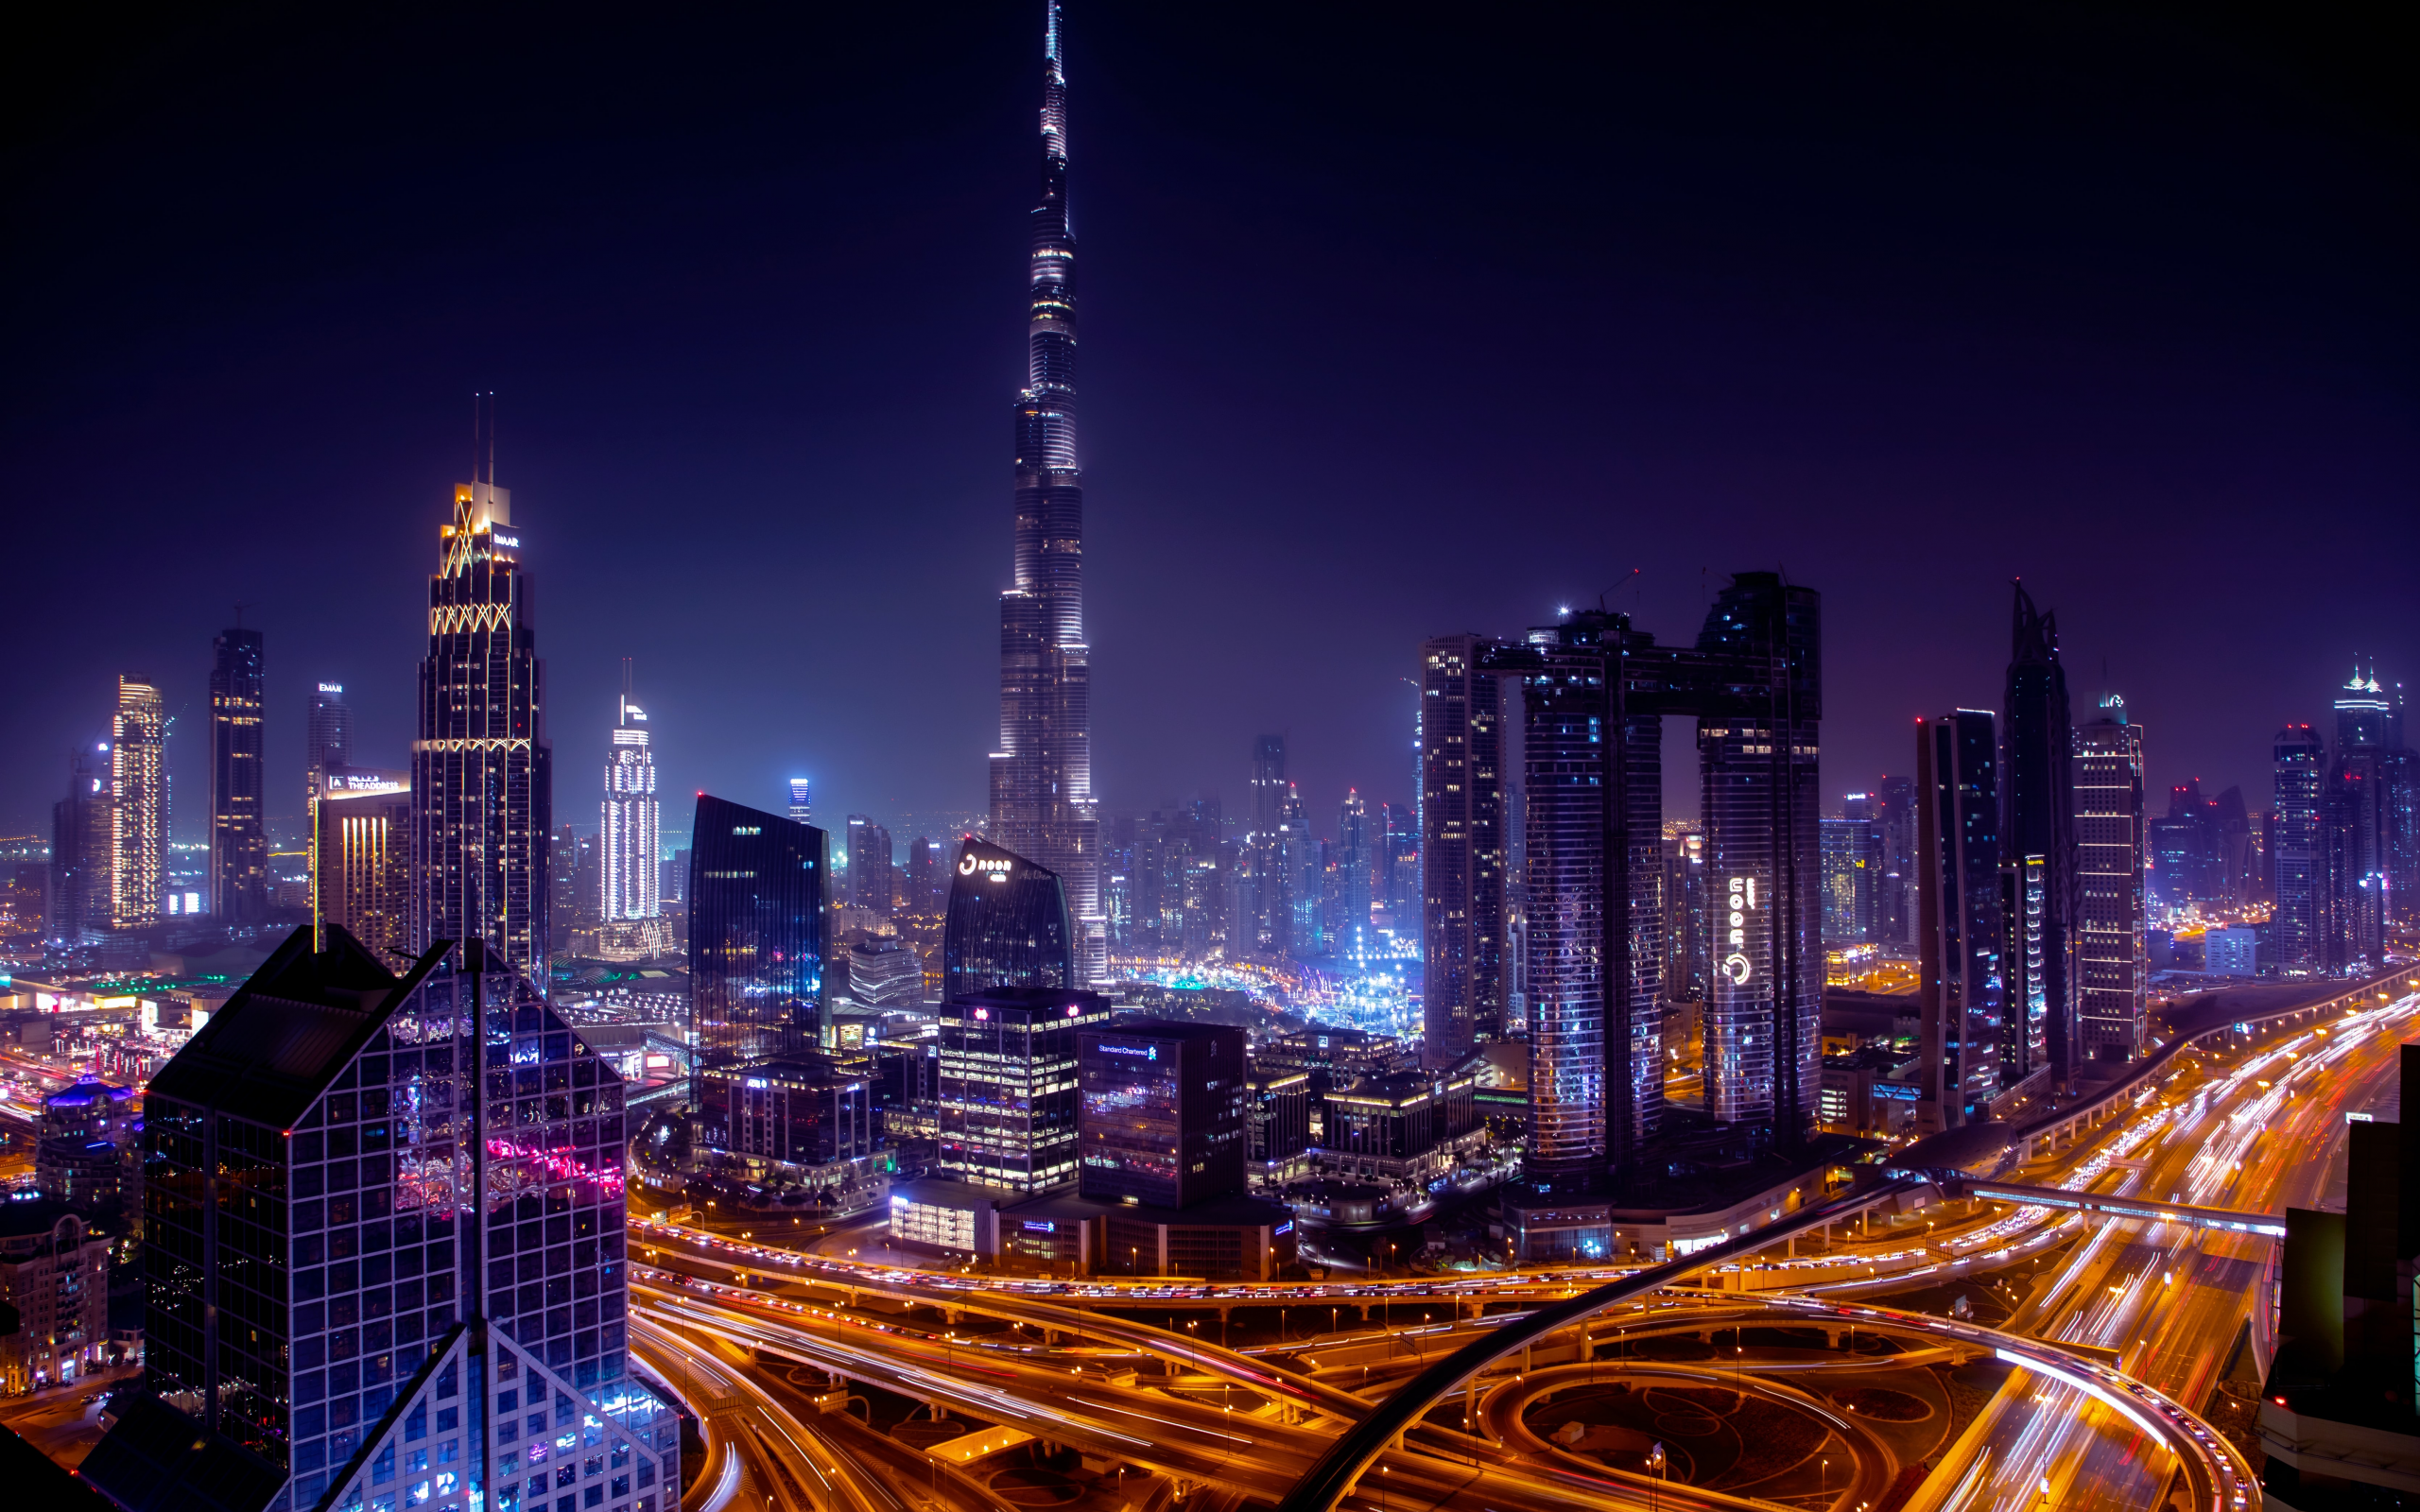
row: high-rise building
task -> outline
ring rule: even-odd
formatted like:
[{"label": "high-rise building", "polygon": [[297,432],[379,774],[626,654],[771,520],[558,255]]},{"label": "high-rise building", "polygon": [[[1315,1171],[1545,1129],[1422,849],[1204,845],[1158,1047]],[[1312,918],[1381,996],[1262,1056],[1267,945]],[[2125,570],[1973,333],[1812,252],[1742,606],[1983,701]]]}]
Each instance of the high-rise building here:
[{"label": "high-rise building", "polygon": [[1081,1196],[1173,1210],[1244,1190],[1248,1149],[1246,1040],[1242,1028],[1129,1018],[1080,1034],[1079,1060]]},{"label": "high-rise building", "polygon": [[[828,835],[821,830],[719,799],[700,795],[692,831],[688,949],[692,988],[691,1060],[694,1106],[708,1108],[706,1082],[758,1060],[821,1046],[826,1017],[826,966],[831,957]],[[729,1148],[730,1130],[707,1125],[698,1131],[709,1148]]]},{"label": "high-rise building", "polygon": [[212,912],[220,921],[233,924],[258,922],[268,911],[268,845],[264,824],[263,639],[262,632],[238,627],[223,631],[215,641],[211,681],[211,817],[209,872]]},{"label": "high-rise building", "polygon": [[1920,818],[1922,947],[1920,987],[1919,1127],[1928,1131],[1959,1126],[1994,1096],[2022,1077],[2022,1016],[2006,1014],[2002,958],[2005,920],[2001,859],[1997,718],[1992,712],[1959,710],[1917,728],[1918,785],[1924,806]]},{"label": "high-rise building", "polygon": [[54,806],[48,938],[70,946],[90,942],[112,925],[112,881],[113,874],[113,806],[109,789],[108,743],[101,743],[91,757],[81,750],[71,754],[67,796]]},{"label": "high-rise building", "polygon": [[2327,971],[2346,974],[2384,964],[2391,922],[2399,914],[2393,896],[2400,836],[2399,811],[2409,807],[2408,798],[2396,792],[2409,772],[2402,756],[2401,708],[2371,671],[2357,669],[2335,701],[2336,730],[2322,793],[2319,851],[2321,890],[2325,901],[2321,944],[2321,961]]},{"label": "high-rise building", "polygon": [[1253,828],[1246,839],[1245,867],[1248,872],[1255,946],[1281,958],[1291,950],[1293,909],[1291,880],[1286,863],[1286,849],[1281,833],[1283,808],[1288,791],[1285,739],[1282,734],[1262,734],[1254,740],[1252,772]]},{"label": "high-rise building", "polygon": [[1910,777],[1884,777],[1870,793],[1870,807],[1878,838],[1880,870],[1875,902],[1876,937],[1886,948],[1886,953],[1911,956],[1917,942],[1915,887],[1918,875],[1915,784]]},{"label": "high-rise building", "polygon": [[1711,970],[1709,955],[1712,895],[1706,885],[1703,834],[1694,822],[1675,822],[1666,824],[1663,907],[1667,944],[1664,992],[1668,1004],[1703,1004],[1708,993]]},{"label": "high-rise building", "polygon": [[644,960],[671,949],[669,922],[664,918],[660,891],[660,807],[646,713],[631,698],[625,662],[625,682],[605,771],[598,846],[601,925],[599,954],[607,959]]},{"label": "high-rise building", "polygon": [[849,995],[859,1006],[878,1008],[913,1005],[924,1001],[924,968],[918,953],[893,936],[866,940],[849,949]]},{"label": "high-rise building", "polygon": [[[478,970],[494,959],[474,943],[461,970],[445,941],[398,974],[335,928],[323,952],[300,929],[148,1083],[145,1126],[145,1386],[79,1472],[121,1507],[157,1505],[167,1444],[207,1504],[231,1512],[281,1512],[403,1504],[434,1512],[537,1508],[562,1495],[584,1512],[669,1512],[679,1494],[677,1418],[628,1372],[624,1211],[625,1133],[621,1078],[514,973]],[[564,1434],[588,1452],[536,1451]]]},{"label": "high-rise building", "polygon": [[305,765],[307,784],[306,798],[317,793],[320,774],[330,768],[351,766],[352,761],[350,707],[344,700],[344,687],[339,683],[324,681],[317,683],[306,723]]},{"label": "high-rise building", "polygon": [[2145,1045],[2147,1000],[2144,761],[2142,727],[2129,722],[2123,699],[2114,695],[2101,699],[2098,715],[2076,729],[2073,784],[2079,892],[2074,948],[2078,1060],[2127,1061],[2141,1054]]},{"label": "high-rise building", "polygon": [[2325,969],[2324,936],[2327,919],[2321,832],[2322,799],[2325,784],[2324,742],[2310,725],[2289,725],[2279,731],[2273,745],[2273,799],[2275,816],[2270,862],[2273,907],[2268,957],[2284,976],[2307,976]]},{"label": "high-rise building", "polygon": [[1058,0],[1049,0],[1046,13],[1040,200],[1030,214],[1028,377],[1014,405],[1015,487],[1013,583],[1001,599],[1001,729],[999,748],[990,757],[990,837],[1062,877],[1078,927],[1080,971],[1086,983],[1107,976],[1106,924],[1100,911],[1098,833],[1090,760],[1089,664],[1082,599],[1082,493],[1077,446],[1075,248],[1067,198],[1066,98]]},{"label": "high-rise building", "polygon": [[1505,1014],[1503,952],[1507,858],[1502,789],[1502,695],[1499,675],[1481,668],[1480,659],[1494,644],[1475,634],[1432,638],[1421,647],[1423,788],[1420,808],[1425,976],[1423,1065],[1440,1071],[1459,1063],[1478,1040],[1501,1036]]},{"label": "high-rise building", "polygon": [[906,875],[907,910],[911,914],[928,916],[942,913],[947,889],[944,881],[946,862],[940,846],[928,837],[919,835],[909,843]]},{"label": "high-rise building", "polygon": [[312,914],[324,942],[328,924],[340,928],[385,964],[410,959],[410,936],[412,806],[408,772],[327,766],[318,776],[319,794],[313,800]]},{"label": "high-rise building", "polygon": [[1052,872],[1003,848],[969,836],[962,840],[947,897],[942,949],[942,993],[946,1000],[1000,987],[1061,989],[1076,986],[1078,934],[1062,880]]},{"label": "high-rise building", "polygon": [[2064,1087],[2071,1081],[2076,1066],[2075,996],[2070,969],[2078,895],[2073,768],[2075,746],[2070,701],[2059,649],[2054,612],[2039,612],[2020,583],[2014,590],[2011,657],[2005,679],[2003,858],[2011,867],[2003,915],[2017,927],[2009,932],[2009,963],[2022,978],[2011,984],[2006,1000],[2024,1025],[2029,1043],[2037,1036],[2053,1081]]},{"label": "high-rise building", "polygon": [[1421,915],[1420,825],[1417,807],[1391,802],[1382,803],[1384,833],[1380,860],[1381,875],[1378,905],[1386,912],[1397,940],[1418,940]]},{"label": "high-rise building", "polygon": [[811,824],[811,783],[808,778],[802,777],[789,780],[788,817],[799,824]]},{"label": "high-rise building", "polygon": [[1821,820],[1821,842],[1823,890],[1823,936],[1826,944],[1860,944],[1875,938],[1875,904],[1880,864],[1879,833],[1868,815],[1868,794],[1848,795],[1849,816]]},{"label": "high-rise building", "polygon": [[1108,1024],[1108,1000],[1088,990],[1003,986],[948,998],[939,1009],[938,1121],[939,1168],[942,1176],[976,1185],[1032,1193],[1076,1177],[1079,1150],[1079,1054],[1080,1034]]},{"label": "high-rise building", "polygon": [[1340,811],[1336,862],[1341,919],[1338,947],[1348,952],[1364,952],[1371,946],[1374,886],[1379,838],[1374,818],[1357,789],[1351,789]]},{"label": "high-rise building", "polygon": [[[1310,958],[1324,954],[1328,943],[1327,922],[1323,911],[1323,851],[1308,822],[1306,809],[1295,783],[1288,782],[1280,807],[1280,858],[1290,901],[1289,951],[1296,958]],[[1232,870],[1225,875],[1232,882]]]},{"label": "high-rise building", "polygon": [[891,914],[894,902],[894,855],[891,837],[886,827],[860,814],[847,816],[850,901],[854,907],[871,910],[886,918]]},{"label": "high-rise building", "polygon": [[536,657],[528,582],[519,561],[527,533],[510,523],[510,492],[493,483],[493,420],[486,428],[485,479],[455,486],[452,522],[441,529],[440,563],[429,583],[427,652],[421,666],[411,784],[415,808],[413,937],[419,949],[441,939],[482,939],[512,969],[544,980],[550,941],[548,904],[551,751],[544,731],[543,663]]},{"label": "high-rise building", "polygon": [[122,930],[145,928],[163,916],[168,820],[165,760],[166,721],[160,691],[148,679],[121,675],[110,752],[112,807],[111,926]]}]

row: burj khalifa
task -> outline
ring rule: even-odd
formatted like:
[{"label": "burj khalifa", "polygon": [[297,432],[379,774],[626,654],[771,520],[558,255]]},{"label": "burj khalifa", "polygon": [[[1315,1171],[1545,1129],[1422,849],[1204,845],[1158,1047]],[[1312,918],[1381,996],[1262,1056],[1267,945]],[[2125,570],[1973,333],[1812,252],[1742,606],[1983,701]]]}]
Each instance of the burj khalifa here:
[{"label": "burj khalifa", "polygon": [[1046,0],[1041,198],[1030,214],[1028,374],[1014,407],[1015,466],[1013,583],[1001,599],[1001,726],[999,747],[990,757],[990,839],[1059,875],[1077,926],[1079,977],[1089,984],[1107,977],[1106,927],[1101,908],[1098,825],[1091,781],[1088,651],[1082,603],[1082,494],[1076,439],[1074,241],[1067,203],[1065,95],[1059,0]]}]

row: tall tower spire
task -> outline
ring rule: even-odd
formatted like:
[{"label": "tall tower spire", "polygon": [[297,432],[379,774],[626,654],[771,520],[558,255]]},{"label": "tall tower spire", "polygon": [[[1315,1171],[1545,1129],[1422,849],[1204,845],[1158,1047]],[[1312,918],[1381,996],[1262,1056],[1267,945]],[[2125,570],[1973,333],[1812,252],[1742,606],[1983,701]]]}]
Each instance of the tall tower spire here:
[{"label": "tall tower spire", "polygon": [[1015,467],[1012,584],[1001,603],[1001,735],[991,760],[991,839],[1061,875],[1080,936],[1079,978],[1085,984],[1106,977],[1106,931],[1099,905],[1098,823],[1090,782],[1088,650],[1082,614],[1082,502],[1076,434],[1074,239],[1067,200],[1067,138],[1060,0],[1046,0],[1040,198],[1028,215],[1029,281],[1028,375],[1013,407]]}]

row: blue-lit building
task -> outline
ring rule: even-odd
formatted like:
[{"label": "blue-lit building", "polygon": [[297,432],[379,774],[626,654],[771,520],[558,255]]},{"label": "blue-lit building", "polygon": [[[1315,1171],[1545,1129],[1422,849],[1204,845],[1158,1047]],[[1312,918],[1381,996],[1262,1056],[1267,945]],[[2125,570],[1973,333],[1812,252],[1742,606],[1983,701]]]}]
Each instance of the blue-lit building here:
[{"label": "blue-lit building", "polygon": [[706,1082],[756,1061],[821,1046],[830,952],[829,836],[820,828],[701,794],[693,821],[688,895],[690,971],[692,983],[692,1101],[703,1115],[697,1134],[706,1149],[728,1149],[732,1133],[709,1110],[729,1106],[728,1098],[709,1098]]},{"label": "blue-lit building", "polygon": [[946,1000],[997,987],[1061,988],[1076,986],[1078,935],[1063,881],[1057,874],[1011,851],[968,836],[962,841],[950,882],[943,932],[943,995]]},{"label": "blue-lit building", "polygon": [[2323,940],[2326,918],[2321,816],[2325,767],[2324,742],[2310,725],[2299,724],[2284,727],[2273,742],[2273,822],[2269,862],[2273,904],[2269,959],[2282,976],[2308,976],[2324,969]]},{"label": "blue-lit building", "polygon": [[222,1512],[486,1508],[512,1512],[672,1512],[680,1486],[676,1419],[628,1371],[624,1231],[625,1134],[621,1079],[503,962],[474,943],[467,962],[440,941],[399,977],[334,925],[320,953],[300,929],[149,1083],[144,1136],[147,1399],[129,1407],[80,1469],[85,1481],[126,1508],[153,1505],[164,1465],[211,1490]]}]

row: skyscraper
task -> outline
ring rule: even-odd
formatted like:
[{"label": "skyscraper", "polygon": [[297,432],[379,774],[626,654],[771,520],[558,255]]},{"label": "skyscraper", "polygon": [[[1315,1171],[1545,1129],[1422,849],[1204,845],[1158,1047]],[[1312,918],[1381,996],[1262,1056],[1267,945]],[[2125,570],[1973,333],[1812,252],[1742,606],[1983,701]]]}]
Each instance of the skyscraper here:
[{"label": "skyscraper", "polygon": [[441,939],[482,939],[513,970],[543,981],[550,940],[548,902],[551,753],[544,730],[543,663],[536,658],[528,583],[518,560],[527,533],[511,525],[509,491],[493,484],[493,420],[486,426],[485,479],[455,486],[452,522],[441,529],[441,561],[429,583],[427,652],[420,671],[418,730],[412,755],[415,896],[413,939],[420,950]]},{"label": "skyscraper", "polygon": [[[828,990],[826,966],[831,957],[828,837],[824,831],[706,795],[699,796],[692,832],[688,948],[692,987],[691,1059],[694,1107],[728,1107],[728,1099],[709,1101],[706,1082],[754,1061],[820,1046]],[[709,1148],[729,1148],[730,1130],[709,1125],[699,1130]]]},{"label": "skyscraper", "polygon": [[2021,1034],[2022,1018],[2005,1014],[2002,965],[2004,916],[1996,716],[1989,711],[1958,710],[1917,730],[1920,850],[1925,865],[1919,886],[1923,937],[1920,991],[1919,1127],[1928,1132],[1962,1125],[1977,1108],[2022,1075],[2011,1076],[2006,1063],[2012,1019]]},{"label": "skyscraper", "polygon": [[1073,235],[1067,198],[1066,98],[1058,0],[1047,0],[1040,201],[1030,213],[1028,379],[1014,406],[1015,474],[1013,583],[1001,599],[1001,730],[999,749],[990,757],[990,837],[1062,877],[1080,932],[1080,971],[1087,984],[1106,978],[1106,924],[1100,911],[1098,819],[1092,789],[1089,732],[1089,658],[1082,606],[1082,494],[1077,445],[1075,369],[1077,340]]},{"label": "skyscraper", "polygon": [[789,780],[788,817],[799,824],[811,824],[811,783],[809,778],[800,777]]},{"label": "skyscraper", "polygon": [[1823,937],[1827,945],[1865,943],[1875,936],[1874,909],[1879,868],[1879,836],[1868,814],[1868,795],[1848,795],[1849,815],[1821,820],[1823,900]]},{"label": "skyscraper", "polygon": [[2273,903],[2271,938],[2266,944],[2267,955],[2284,976],[2307,976],[2323,969],[2323,934],[2326,913],[2320,827],[2325,765],[2323,741],[2308,724],[2285,726],[2273,744],[2273,839],[2270,860]]},{"label": "skyscraper", "polygon": [[306,799],[318,792],[320,774],[327,769],[352,765],[350,707],[344,700],[344,689],[340,683],[323,681],[317,683],[306,725],[305,763],[307,782]]},{"label": "skyscraper", "polygon": [[325,942],[324,925],[337,925],[390,968],[399,959],[409,960],[409,911],[411,900],[411,803],[408,774],[334,766],[320,773],[320,792],[313,801],[313,916]]},{"label": "skyscraper", "polygon": [[1251,782],[1253,827],[1247,840],[1246,866],[1250,874],[1251,908],[1254,945],[1282,958],[1292,947],[1292,890],[1281,833],[1283,807],[1287,792],[1285,738],[1282,734],[1262,734],[1254,741]]},{"label": "skyscraper", "polygon": [[660,892],[660,812],[647,716],[631,696],[628,662],[605,774],[599,837],[601,954],[608,959],[643,960],[670,949],[670,932],[662,911]]},{"label": "skyscraper", "polygon": [[1107,999],[1088,990],[995,987],[946,1000],[938,1011],[937,1125],[940,1171],[958,1181],[1021,1192],[1035,1192],[1073,1178],[1078,1173],[1080,1108],[1079,1054],[1082,1032],[1104,1027],[1111,1018]]},{"label": "skyscraper", "polygon": [[2398,913],[2392,896],[2399,838],[2397,788],[2406,774],[2402,752],[2401,710],[2377,680],[2374,668],[2365,675],[2358,666],[2335,701],[2336,731],[2322,795],[2320,850],[2322,888],[2326,902],[2321,944],[2324,968],[2333,972],[2350,972],[2385,964],[2389,923]]},{"label": "skyscraper", "polygon": [[1876,937],[1886,946],[1886,954],[1912,954],[1918,931],[1914,889],[1918,873],[1915,785],[1910,777],[1884,777],[1869,796],[1878,834],[1881,870],[1876,899]]},{"label": "skyscraper", "polygon": [[1356,788],[1350,790],[1340,810],[1337,864],[1340,875],[1340,932],[1336,945],[1345,952],[1366,951],[1371,940],[1374,873],[1377,837],[1375,819]]},{"label": "skyscraper", "polygon": [[2098,716],[2076,729],[2073,783],[2078,848],[2079,903],[2074,946],[2078,1029],[2077,1060],[2126,1061],[2139,1055],[2144,1047],[2147,969],[2144,940],[2145,908],[2144,763],[2142,728],[2128,721],[2123,698],[2112,696],[2102,698]]},{"label": "skyscraper", "polygon": [[106,742],[90,756],[79,750],[71,755],[67,796],[54,807],[51,897],[47,933],[50,939],[68,945],[85,944],[111,926],[113,863],[113,816],[109,787]]},{"label": "skyscraper", "polygon": [[211,819],[209,867],[212,912],[221,923],[257,923],[268,910],[268,845],[264,825],[263,635],[239,627],[223,631],[215,642],[211,684]]},{"label": "skyscraper", "polygon": [[111,926],[122,930],[145,928],[161,918],[165,876],[167,809],[165,757],[166,724],[160,690],[148,679],[121,675],[110,752],[112,806]]},{"label": "skyscraper", "polygon": [[1062,988],[1075,986],[1077,932],[1061,878],[1013,852],[969,836],[962,841],[949,885],[942,943],[942,994],[947,1001],[998,987]]},{"label": "skyscraper", "polygon": [[2054,1083],[2065,1087],[2073,1077],[2077,1057],[2070,961],[2077,902],[2074,765],[2075,745],[2069,698],[2059,650],[2054,612],[2039,612],[2020,583],[2014,590],[2011,657],[2006,675],[2004,742],[2004,858],[2013,868],[2008,913],[2021,920],[2030,943],[2021,951],[2014,935],[2010,961],[2026,974],[2011,991],[2011,1002],[2031,1019],[2037,1002],[2041,1040]]},{"label": "skyscraper", "polygon": [[856,907],[872,910],[887,919],[892,912],[894,892],[894,863],[892,840],[888,829],[863,815],[847,816],[848,853],[851,902]]},{"label": "skyscraper", "polygon": [[1503,812],[1500,679],[1479,662],[1493,643],[1475,634],[1431,638],[1421,648],[1423,790],[1420,806],[1425,980],[1423,1064],[1430,1070],[1446,1070],[1467,1056],[1475,1042],[1501,1035],[1505,1008],[1503,973],[1506,845]]},{"label": "skyscraper", "polygon": [[[436,1512],[482,1507],[534,1511],[562,1491],[584,1512],[656,1512],[679,1498],[677,1421],[626,1368],[625,1135],[621,1079],[514,973],[479,970],[493,960],[474,942],[460,970],[444,941],[397,975],[337,928],[320,953],[300,929],[149,1083],[145,1127],[146,1390],[80,1468],[83,1477],[124,1506],[158,1504],[163,1442],[222,1512],[281,1512],[403,1504]],[[533,1446],[564,1432],[592,1440],[589,1455],[560,1452],[522,1483],[525,1432]]]}]

